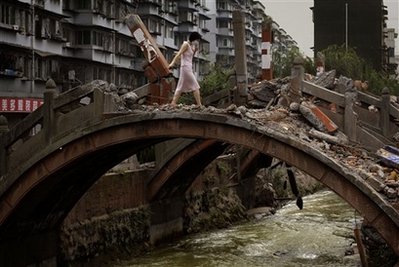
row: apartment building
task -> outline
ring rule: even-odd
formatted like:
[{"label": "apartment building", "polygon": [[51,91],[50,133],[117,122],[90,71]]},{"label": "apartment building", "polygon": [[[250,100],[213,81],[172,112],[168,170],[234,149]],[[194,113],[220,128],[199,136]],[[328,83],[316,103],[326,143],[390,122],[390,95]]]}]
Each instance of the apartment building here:
[{"label": "apartment building", "polygon": [[259,1],[247,1],[246,6],[246,43],[248,58],[249,58],[247,67],[249,75],[249,79],[254,82],[261,74],[261,67],[260,69],[262,59],[261,58],[262,31],[262,22],[266,20],[267,16],[265,13],[265,6]]},{"label": "apartment building", "polygon": [[398,77],[399,74],[398,69],[398,63],[396,58],[395,57],[395,40],[398,36],[398,33],[396,33],[394,28],[384,28],[384,49],[385,53],[383,57],[383,68],[386,73],[388,73],[389,77],[394,79]]},{"label": "apartment building", "polygon": [[241,10],[245,15],[245,35],[247,58],[247,68],[250,81],[254,81],[261,71],[261,40],[262,22],[265,18],[265,7],[260,1],[246,0],[218,0],[214,1],[208,0],[205,2],[209,9],[208,15],[211,19],[209,23],[209,31],[206,36],[210,42],[210,50],[209,55],[211,62],[216,62],[221,65],[227,67],[233,67],[235,63],[234,39],[233,24],[233,10]]},{"label": "apartment building", "polygon": [[132,37],[131,32],[123,22],[124,18],[127,14],[137,12],[138,0],[24,0],[12,1],[0,1],[0,97],[1,107],[0,112],[5,114],[11,125],[42,104],[43,93],[47,79],[52,77],[61,92],[96,79],[101,79],[116,84],[119,90],[130,90],[146,83],[142,67],[144,60],[142,53]]}]

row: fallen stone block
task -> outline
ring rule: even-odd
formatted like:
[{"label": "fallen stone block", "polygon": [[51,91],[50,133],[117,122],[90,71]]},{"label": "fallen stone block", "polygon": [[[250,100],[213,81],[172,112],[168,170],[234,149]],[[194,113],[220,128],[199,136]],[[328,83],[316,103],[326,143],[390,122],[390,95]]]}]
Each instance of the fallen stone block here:
[{"label": "fallen stone block", "polygon": [[332,133],[336,131],[339,127],[326,115],[315,105],[312,103],[303,101],[300,106],[299,110],[304,117],[318,130],[324,132]]}]

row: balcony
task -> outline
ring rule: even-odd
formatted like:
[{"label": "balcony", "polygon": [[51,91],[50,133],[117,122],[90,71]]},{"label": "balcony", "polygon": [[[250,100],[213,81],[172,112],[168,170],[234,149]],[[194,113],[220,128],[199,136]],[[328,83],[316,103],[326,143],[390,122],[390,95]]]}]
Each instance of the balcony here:
[{"label": "balcony", "polygon": [[83,12],[76,14],[74,21],[75,24],[93,26],[97,26],[112,29],[112,21],[105,18],[99,14],[95,14],[90,12]]},{"label": "balcony", "polygon": [[235,54],[235,52],[233,48],[231,47],[219,47],[218,50],[218,54],[221,55],[230,56],[234,56]]},{"label": "balcony", "polygon": [[190,0],[181,0],[179,1],[178,2],[178,9],[186,9],[190,10],[197,11],[198,8],[197,7],[195,3],[194,3]]},{"label": "balcony", "polygon": [[160,8],[162,7],[159,7],[151,5],[146,5],[142,6],[139,6],[138,10],[138,14],[144,17],[151,15],[156,16],[162,17],[163,16],[165,11]]},{"label": "balcony", "polygon": [[218,19],[232,19],[233,15],[232,16],[232,11],[226,10],[219,10],[218,9],[217,14]]},{"label": "balcony", "polygon": [[193,26],[196,25],[191,22],[187,22],[189,23],[182,22],[178,27],[178,32],[192,32],[196,30],[197,29]]},{"label": "balcony", "polygon": [[[162,1],[160,0],[139,0],[137,5],[138,5],[140,9],[140,6],[151,5],[159,7],[163,6],[162,5]],[[130,2],[129,0],[128,2]]]},{"label": "balcony", "polygon": [[229,28],[219,28],[218,31],[218,35],[227,36],[233,36],[233,30]]}]

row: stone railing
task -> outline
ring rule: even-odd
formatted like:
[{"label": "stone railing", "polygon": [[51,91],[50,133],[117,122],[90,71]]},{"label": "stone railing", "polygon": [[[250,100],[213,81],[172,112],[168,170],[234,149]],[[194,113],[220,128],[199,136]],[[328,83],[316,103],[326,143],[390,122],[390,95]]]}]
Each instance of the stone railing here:
[{"label": "stone railing", "polygon": [[375,149],[394,142],[394,135],[399,131],[399,127],[396,124],[399,117],[399,109],[391,101],[388,88],[384,88],[381,97],[374,96],[363,92],[352,90],[342,90],[344,93],[333,91],[304,80],[302,83],[302,92],[306,94],[314,96],[319,99],[328,103],[334,103],[337,109],[333,111],[325,106],[321,106],[322,111],[332,119],[349,138],[351,141],[360,143],[371,149]]},{"label": "stone railing", "polygon": [[102,114],[106,111],[112,111],[103,109],[111,102],[103,92],[100,85],[93,86],[93,84],[84,85],[68,91],[62,94],[58,95],[54,81],[50,79],[46,84],[46,89],[44,93],[44,104],[26,117],[10,130],[7,124],[7,120],[3,117],[0,121],[0,176],[6,174],[9,169],[15,167],[29,159],[30,155],[37,149],[55,141],[76,128],[76,126],[102,119]]}]

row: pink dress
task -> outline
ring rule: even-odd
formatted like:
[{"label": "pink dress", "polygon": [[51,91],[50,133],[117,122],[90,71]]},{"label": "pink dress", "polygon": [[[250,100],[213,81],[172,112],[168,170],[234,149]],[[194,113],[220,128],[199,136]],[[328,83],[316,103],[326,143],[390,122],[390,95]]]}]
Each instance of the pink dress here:
[{"label": "pink dress", "polygon": [[197,81],[193,72],[192,65],[192,63],[194,52],[190,44],[189,43],[188,47],[185,52],[181,55],[180,70],[180,75],[178,83],[175,91],[175,95],[178,92],[189,92],[201,89]]}]

